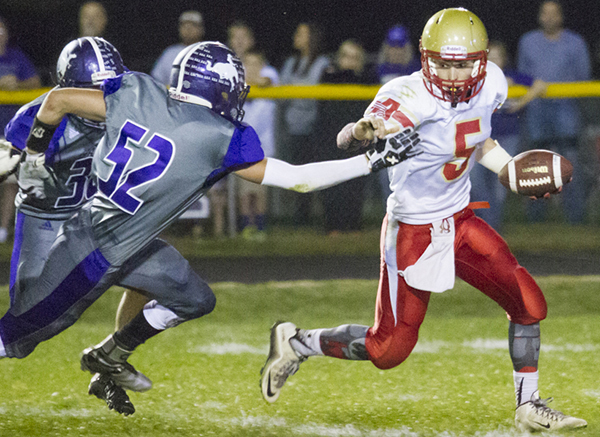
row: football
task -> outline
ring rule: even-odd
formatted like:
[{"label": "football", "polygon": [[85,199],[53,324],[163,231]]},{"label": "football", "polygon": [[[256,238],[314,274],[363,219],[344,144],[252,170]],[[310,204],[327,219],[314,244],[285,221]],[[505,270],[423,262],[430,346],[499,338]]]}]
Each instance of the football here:
[{"label": "football", "polygon": [[541,197],[547,193],[556,193],[562,186],[570,181],[573,173],[573,167],[570,161],[559,154],[546,150],[531,150],[522,153],[516,156],[506,165],[502,169],[498,175],[500,183],[508,189],[516,193],[527,196]]}]

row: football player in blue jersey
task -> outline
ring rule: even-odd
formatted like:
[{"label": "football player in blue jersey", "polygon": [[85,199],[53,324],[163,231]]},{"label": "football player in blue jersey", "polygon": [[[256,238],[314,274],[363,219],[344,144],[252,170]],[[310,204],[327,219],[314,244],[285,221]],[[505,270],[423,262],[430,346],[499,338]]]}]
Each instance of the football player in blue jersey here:
[{"label": "football player in blue jersey", "polygon": [[[98,190],[94,197],[65,222],[49,253],[39,277],[22,279],[18,274],[14,285],[15,293],[36,296],[10,308],[0,320],[0,357],[25,358],[41,342],[49,339],[71,326],[91,304],[113,285],[120,284],[139,291],[150,300],[127,324],[94,347],[85,350],[81,359],[81,369],[110,376],[123,389],[138,390],[150,381],[126,361],[137,346],[166,329],[210,313],[217,300],[208,285],[173,248],[154,238],[229,172],[255,183],[303,192],[322,189],[398,163],[419,153],[419,135],[385,128],[382,120],[371,117],[360,119],[353,130],[354,142],[365,147],[382,139],[365,154],[342,160],[294,166],[273,158],[265,158],[258,138],[252,127],[242,124],[244,101],[248,92],[242,63],[230,49],[217,42],[203,42],[185,48],[174,61],[169,90],[146,74],[128,72],[104,81],[101,90],[75,88],[53,89],[45,98],[33,122],[21,162],[20,177],[34,179],[55,132],[65,114],[74,114],[85,119],[106,123],[106,131],[91,160]],[[142,270],[146,275],[131,275]]]}]

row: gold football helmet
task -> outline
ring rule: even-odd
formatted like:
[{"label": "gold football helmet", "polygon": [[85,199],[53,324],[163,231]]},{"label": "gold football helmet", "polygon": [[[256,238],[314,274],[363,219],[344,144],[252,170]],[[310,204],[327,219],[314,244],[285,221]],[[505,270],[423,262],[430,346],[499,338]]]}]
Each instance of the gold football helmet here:
[{"label": "gold football helmet", "polygon": [[[451,8],[439,11],[429,19],[424,28],[420,43],[421,60],[426,88],[435,97],[455,104],[469,100],[480,92],[485,80],[487,59],[488,39],[486,30],[480,19],[473,13],[463,8]],[[436,69],[436,64],[450,61],[473,61],[473,68],[470,77],[465,80],[457,80],[443,79],[438,76]]]}]

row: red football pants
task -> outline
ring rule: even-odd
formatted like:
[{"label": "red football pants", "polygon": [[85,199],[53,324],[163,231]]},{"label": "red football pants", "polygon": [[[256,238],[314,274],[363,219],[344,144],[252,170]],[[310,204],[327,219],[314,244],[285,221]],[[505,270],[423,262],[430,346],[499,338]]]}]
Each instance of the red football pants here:
[{"label": "red football pants", "polygon": [[[547,311],[546,302],[541,290],[527,270],[520,266],[501,236],[468,208],[454,215],[455,227],[455,265],[456,275],[494,300],[504,309],[512,322],[525,325],[536,323],[545,318]],[[397,284],[390,280],[385,257],[385,247],[387,224],[387,217],[383,223],[381,239],[381,268],[374,326],[367,332],[366,345],[369,356],[374,365],[381,369],[389,369],[402,363],[410,354],[417,342],[419,328],[424,319],[431,293],[409,287],[401,276],[397,275]],[[400,223],[395,238],[397,271],[403,270],[417,261],[431,242],[431,225],[412,225]],[[387,235],[388,239],[395,237]]]}]

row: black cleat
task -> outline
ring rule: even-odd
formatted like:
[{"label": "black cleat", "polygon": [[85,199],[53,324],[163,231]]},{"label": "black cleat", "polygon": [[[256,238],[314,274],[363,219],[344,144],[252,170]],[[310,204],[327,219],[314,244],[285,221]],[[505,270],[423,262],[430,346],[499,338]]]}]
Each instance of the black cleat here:
[{"label": "black cleat", "polygon": [[81,358],[81,370],[88,371],[93,374],[97,373],[108,374],[116,384],[126,390],[141,392],[151,389],[152,383],[150,379],[140,372],[139,372],[126,360],[133,353],[118,346],[115,341],[113,335],[110,335],[102,342],[96,346],[85,349]]},{"label": "black cleat", "polygon": [[109,375],[96,373],[89,384],[88,394],[93,395],[100,399],[105,401],[109,409],[117,412],[126,416],[134,413],[135,409],[124,389],[115,383]]}]

